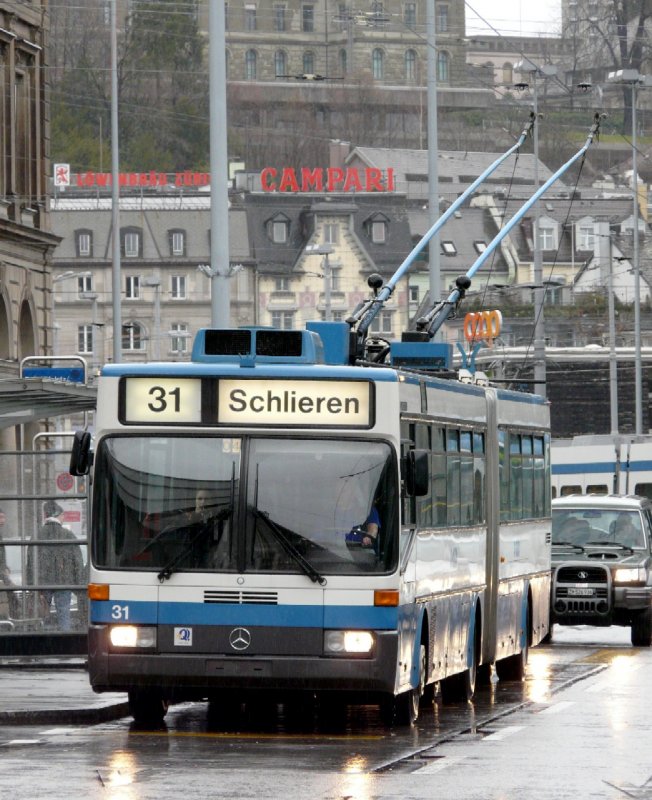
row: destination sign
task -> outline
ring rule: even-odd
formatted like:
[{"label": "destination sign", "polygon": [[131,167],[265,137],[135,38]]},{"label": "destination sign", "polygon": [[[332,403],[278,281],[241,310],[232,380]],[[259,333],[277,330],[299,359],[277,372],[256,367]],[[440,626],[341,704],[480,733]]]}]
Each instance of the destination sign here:
[{"label": "destination sign", "polygon": [[222,424],[249,425],[338,426],[368,427],[371,423],[370,385],[367,381],[231,380],[220,380],[218,396],[218,422]]},{"label": "destination sign", "polygon": [[373,425],[371,383],[363,381],[270,379],[264,380],[202,378],[138,377],[124,377],[121,385],[119,417],[123,424],[201,425],[347,427],[364,428]]}]

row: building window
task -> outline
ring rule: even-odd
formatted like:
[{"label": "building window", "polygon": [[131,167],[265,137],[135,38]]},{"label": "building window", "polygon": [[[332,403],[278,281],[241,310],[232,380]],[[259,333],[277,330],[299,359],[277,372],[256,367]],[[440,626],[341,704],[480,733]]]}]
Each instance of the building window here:
[{"label": "building window", "polygon": [[134,258],[139,257],[141,246],[141,237],[139,231],[125,231],[123,234],[123,255],[128,258]]},{"label": "building window", "polygon": [[542,250],[551,250],[555,249],[555,232],[553,227],[539,227],[538,233],[539,245]]},{"label": "building window", "polygon": [[188,340],[189,336],[188,329],[188,325],[184,323],[171,323],[171,352],[176,353],[186,353],[188,349]]},{"label": "building window", "polygon": [[277,77],[286,76],[287,72],[287,56],[284,50],[279,50],[275,52],[274,60],[275,66],[275,76]]},{"label": "building window", "polygon": [[448,32],[449,28],[449,9],[448,5],[440,4],[437,6],[436,33]]},{"label": "building window", "polygon": [[331,287],[332,291],[342,291],[341,268],[339,267],[331,267],[330,269]]},{"label": "building window", "polygon": [[513,65],[508,62],[504,62],[502,69],[502,80],[503,84],[508,85],[513,84]]},{"label": "building window", "polygon": [[311,75],[315,73],[315,64],[314,53],[311,51],[306,51],[303,55],[303,71],[304,75]]},{"label": "building window", "polygon": [[255,50],[247,50],[245,57],[245,80],[256,80],[257,64],[257,55]]},{"label": "building window", "polygon": [[384,243],[386,240],[386,223],[383,221],[373,221],[371,227],[371,238],[373,243],[380,244]]},{"label": "building window", "polygon": [[185,256],[185,231],[171,231],[169,235],[170,249],[171,256]]},{"label": "building window", "polygon": [[178,300],[186,300],[186,277],[181,275],[173,275],[171,278],[171,299]]},{"label": "building window", "polygon": [[374,333],[381,333],[385,334],[392,333],[392,311],[382,311],[372,320],[370,327],[370,331]]},{"label": "building window", "polygon": [[85,275],[80,275],[77,279],[78,295],[87,293],[92,292],[93,288],[93,282],[92,275],[87,274]]},{"label": "building window", "polygon": [[419,286],[415,285],[409,285],[409,301],[412,303],[419,303]]},{"label": "building window", "polygon": [[416,51],[411,49],[406,51],[405,56],[405,73],[406,81],[413,82],[416,80],[416,70],[417,56]]},{"label": "building window", "polygon": [[127,323],[122,326],[122,350],[142,350],[144,343],[143,338],[142,328],[138,323],[133,322]]},{"label": "building window", "polygon": [[372,75],[375,80],[379,80],[383,79],[384,73],[384,52],[379,48],[375,48],[372,53]]},{"label": "building window", "polygon": [[76,231],[76,255],[79,257],[92,257],[92,231]]},{"label": "building window", "polygon": [[78,352],[82,354],[92,354],[93,350],[93,325],[78,325]]},{"label": "building window", "polygon": [[483,253],[486,249],[487,246],[485,241],[477,240],[475,241],[474,242],[474,247],[477,253],[479,254]]},{"label": "building window", "polygon": [[285,292],[290,291],[290,279],[286,277],[281,278],[275,278],[275,291],[280,292]]},{"label": "building window", "polygon": [[288,311],[273,311],[271,314],[271,322],[273,327],[285,330],[290,330],[293,328],[294,318],[294,312]]},{"label": "building window", "polygon": [[437,55],[437,80],[442,83],[448,83],[450,79],[450,58],[447,52],[439,51]]},{"label": "building window", "polygon": [[255,5],[249,4],[245,6],[245,31],[255,31],[257,27],[256,22],[256,9]]},{"label": "building window", "polygon": [[314,5],[302,5],[302,32],[314,32]]},{"label": "building window", "polygon": [[330,244],[337,244],[339,241],[339,223],[326,223],[323,230],[324,242]]},{"label": "building window", "polygon": [[595,246],[595,232],[593,226],[579,226],[579,236],[578,249],[583,250],[593,250]]},{"label": "building window", "polygon": [[407,28],[414,29],[416,26],[416,3],[412,2],[405,3],[404,12],[404,23]]},{"label": "building window", "polygon": [[140,296],[140,289],[139,276],[126,276],[125,281],[125,295],[126,299],[138,299]]},{"label": "building window", "polygon": [[283,5],[274,5],[274,31],[286,31],[286,7]]},{"label": "building window", "polygon": [[284,220],[271,221],[268,227],[268,233],[272,241],[277,244],[283,244],[287,242],[288,234],[288,223]]},{"label": "building window", "polygon": [[449,256],[453,256],[457,254],[457,249],[453,241],[441,241],[441,249],[444,254]]}]

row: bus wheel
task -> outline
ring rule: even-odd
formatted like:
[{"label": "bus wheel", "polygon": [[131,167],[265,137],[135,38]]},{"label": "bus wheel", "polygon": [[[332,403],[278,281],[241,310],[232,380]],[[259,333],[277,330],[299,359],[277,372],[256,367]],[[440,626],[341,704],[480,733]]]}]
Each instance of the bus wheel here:
[{"label": "bus wheel", "polygon": [[518,653],[509,657],[500,660],[496,662],[496,672],[499,679],[506,681],[521,681],[525,679],[529,647],[527,637],[522,650]]},{"label": "bus wheel", "polygon": [[631,641],[633,646],[638,647],[650,647],[652,644],[652,609],[649,608],[644,611],[637,614],[632,620],[631,633]]},{"label": "bus wheel", "polygon": [[419,673],[416,687],[398,695],[389,694],[384,696],[380,703],[380,713],[383,723],[389,727],[396,725],[412,725],[418,720],[421,698],[425,690],[426,666],[426,650],[425,645],[421,643],[419,651]]},{"label": "bus wheel", "polygon": [[129,711],[136,723],[151,724],[158,724],[162,722],[169,708],[169,703],[163,696],[159,689],[136,689],[128,691],[128,699]]},{"label": "bus wheel", "polygon": [[472,648],[471,662],[465,671],[449,677],[441,681],[440,685],[442,700],[445,704],[460,703],[466,703],[472,701],[475,691],[478,671],[477,662],[477,652],[475,647]]}]

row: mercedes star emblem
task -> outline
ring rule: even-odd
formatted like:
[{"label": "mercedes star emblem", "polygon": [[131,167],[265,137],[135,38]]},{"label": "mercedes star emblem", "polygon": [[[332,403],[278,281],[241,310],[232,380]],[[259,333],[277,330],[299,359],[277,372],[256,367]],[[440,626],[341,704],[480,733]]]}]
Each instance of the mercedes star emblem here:
[{"label": "mercedes star emblem", "polygon": [[582,580],[586,580],[588,577],[588,572],[582,570],[578,572],[578,577]]},{"label": "mercedes star emblem", "polygon": [[232,648],[240,651],[245,650],[251,645],[251,634],[247,629],[240,627],[232,629],[229,636],[229,641]]}]

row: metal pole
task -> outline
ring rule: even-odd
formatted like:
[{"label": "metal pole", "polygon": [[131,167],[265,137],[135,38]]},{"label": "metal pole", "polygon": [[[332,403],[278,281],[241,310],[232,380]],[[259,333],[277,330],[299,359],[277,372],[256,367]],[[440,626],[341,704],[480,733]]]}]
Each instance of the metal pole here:
[{"label": "metal pole", "polygon": [[[436,38],[436,15],[435,0],[428,0],[427,5],[427,135],[428,159],[429,205],[429,217],[431,228],[435,223],[439,216],[438,144],[437,111],[437,61]],[[439,302],[441,293],[440,280],[439,235],[434,235],[430,241],[429,246],[429,282],[430,301],[433,306]]]},{"label": "metal pole", "polygon": [[227,140],[225,10],[224,0],[209,0],[209,79],[210,101],[210,159],[211,181],[211,322],[214,327],[230,327],[229,248],[228,219],[228,153]]},{"label": "metal pole", "polygon": [[119,151],[118,128],[118,95],[117,72],[117,0],[113,0],[111,7],[111,150],[112,172],[112,299],[113,321],[113,361],[118,364],[121,360],[122,329],[121,312],[121,274],[119,198]]},{"label": "metal pole", "polygon": [[96,340],[99,330],[97,314],[97,295],[96,293],[92,300],[92,367],[93,375],[96,374],[99,364],[97,355],[98,351]]},{"label": "metal pole", "polygon": [[159,278],[159,283],[155,285],[154,289],[155,293],[154,320],[154,341],[153,356],[156,361],[160,360],[161,319],[160,291],[161,287]]},{"label": "metal pole", "polygon": [[615,320],[614,286],[613,275],[613,243],[610,235],[609,238],[609,267],[608,290],[609,334],[609,370],[611,435],[618,435],[618,406],[617,373],[616,339]]},{"label": "metal pole", "polygon": [[636,113],[637,101],[637,85],[632,83],[632,156],[633,208],[633,251],[635,284],[634,311],[635,345],[635,431],[637,435],[642,434],[642,377],[641,344],[640,295],[640,266],[639,259],[638,200],[637,153],[637,117]]},{"label": "metal pole", "polygon": [[[544,307],[544,295],[541,244],[539,236],[540,224],[540,214],[538,201],[534,207],[534,228],[533,232],[534,258],[533,278],[534,282],[534,342],[533,342],[535,393],[546,397],[546,381]],[[539,187],[539,146],[538,125],[535,121],[533,133],[533,145],[535,161],[534,168],[535,192]],[[538,104],[537,75],[535,71],[531,73],[533,88],[533,108],[536,121],[538,117]]]},{"label": "metal pole", "polygon": [[325,253],[324,260],[324,286],[325,308],[325,321],[332,321],[331,302],[331,287],[332,289],[331,273],[329,261],[329,255]]}]

